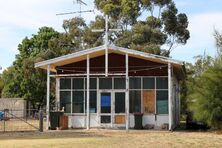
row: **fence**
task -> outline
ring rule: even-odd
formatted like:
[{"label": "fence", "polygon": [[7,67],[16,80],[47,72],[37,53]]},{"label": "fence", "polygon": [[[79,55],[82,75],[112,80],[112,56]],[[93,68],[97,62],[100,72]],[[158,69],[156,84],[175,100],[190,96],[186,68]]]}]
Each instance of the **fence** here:
[{"label": "fence", "polygon": [[29,109],[13,110],[6,109],[4,110],[0,110],[0,132],[4,132],[25,131],[43,131],[44,123],[43,118],[43,114],[42,110]]}]

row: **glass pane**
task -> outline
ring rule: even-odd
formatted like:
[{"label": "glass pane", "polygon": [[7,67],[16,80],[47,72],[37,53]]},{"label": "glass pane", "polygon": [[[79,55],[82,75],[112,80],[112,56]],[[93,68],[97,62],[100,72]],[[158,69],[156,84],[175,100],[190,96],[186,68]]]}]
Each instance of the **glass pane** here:
[{"label": "glass pane", "polygon": [[[97,79],[95,78],[90,78],[90,89],[97,89]],[[87,87],[87,79],[85,79],[85,90]]]},{"label": "glass pane", "polygon": [[168,91],[156,91],[156,92],[157,98],[156,96],[157,100],[157,114],[168,114]]},{"label": "glass pane", "polygon": [[121,92],[117,92],[119,93],[115,93],[115,113],[125,113],[125,93]]},{"label": "glass pane", "polygon": [[64,106],[64,112],[67,113],[71,113],[71,91],[60,91],[60,108],[61,110]]},{"label": "glass pane", "polygon": [[102,89],[112,89],[112,79],[110,78],[100,78],[99,81],[99,88]]},{"label": "glass pane", "polygon": [[111,116],[101,116],[101,123],[111,123]]},{"label": "glass pane", "polygon": [[156,78],[156,86],[157,84],[156,88],[159,89],[168,89],[168,78]]},{"label": "glass pane", "polygon": [[114,78],[114,89],[125,89],[126,87],[126,82],[125,78]]},{"label": "glass pane", "polygon": [[153,78],[143,78],[143,89],[155,89],[155,79]]},{"label": "glass pane", "polygon": [[84,79],[82,78],[74,78],[73,81],[73,89],[84,89]]},{"label": "glass pane", "polygon": [[90,113],[96,113],[97,111],[97,92],[95,91],[90,91]]},{"label": "glass pane", "polygon": [[130,95],[129,93],[130,97],[130,113],[139,112],[141,112],[141,91],[130,91]]},{"label": "glass pane", "polygon": [[72,101],[73,105],[73,113],[83,113],[84,111],[84,91],[73,91],[73,97]]},{"label": "glass pane", "polygon": [[111,93],[101,93],[101,113],[111,113]]},{"label": "glass pane", "polygon": [[97,89],[97,79],[95,78],[90,78],[90,89]]},{"label": "glass pane", "polygon": [[144,113],[155,113],[155,90],[147,90],[143,91],[143,99]]},{"label": "glass pane", "polygon": [[71,79],[69,78],[60,78],[60,89],[71,89]]},{"label": "glass pane", "polygon": [[141,89],[141,78],[130,78],[129,85],[130,89]]}]

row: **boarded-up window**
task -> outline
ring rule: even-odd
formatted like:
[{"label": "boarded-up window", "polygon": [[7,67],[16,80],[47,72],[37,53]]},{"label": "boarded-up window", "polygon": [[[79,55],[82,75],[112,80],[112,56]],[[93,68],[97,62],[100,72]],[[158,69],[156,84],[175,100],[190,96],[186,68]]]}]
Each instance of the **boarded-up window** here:
[{"label": "boarded-up window", "polygon": [[143,108],[144,106],[143,110],[144,108],[144,113],[155,113],[155,90],[144,90],[143,93],[143,106],[144,104]]},{"label": "boarded-up window", "polygon": [[123,115],[116,115],[115,118],[115,124],[124,124],[125,122],[125,116]]}]

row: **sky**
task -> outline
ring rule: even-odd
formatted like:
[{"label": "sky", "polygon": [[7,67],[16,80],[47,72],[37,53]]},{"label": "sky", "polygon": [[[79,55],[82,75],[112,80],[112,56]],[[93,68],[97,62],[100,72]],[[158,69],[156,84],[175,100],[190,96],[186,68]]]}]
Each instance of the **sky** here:
[{"label": "sky", "polygon": [[[79,14],[60,16],[56,16],[57,13],[66,12],[79,11],[79,6],[72,0],[4,0],[0,0],[0,67],[2,67],[0,73],[12,64],[15,59],[15,55],[19,53],[17,49],[19,43],[26,37],[30,37],[34,34],[36,34],[39,28],[43,26],[53,27],[57,31],[63,32],[62,24],[64,19],[69,19],[73,17],[78,16]],[[213,36],[214,28],[222,32],[222,0],[174,0],[178,9],[179,13],[184,13],[188,16],[189,24],[188,28],[191,36],[186,45],[180,45],[175,49],[171,53],[172,58],[183,61],[188,62],[194,62],[193,57],[204,53],[204,51],[211,56],[215,56],[216,52],[215,42]],[[88,22],[95,19],[95,15],[99,13],[97,10],[95,13],[85,13],[81,16]],[[82,6],[82,10],[90,10],[94,8],[93,0],[83,0],[88,6]]]}]

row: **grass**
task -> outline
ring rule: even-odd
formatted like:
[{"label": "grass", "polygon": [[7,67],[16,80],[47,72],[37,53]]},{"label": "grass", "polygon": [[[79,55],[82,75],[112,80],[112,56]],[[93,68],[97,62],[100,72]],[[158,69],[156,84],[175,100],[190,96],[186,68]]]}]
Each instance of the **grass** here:
[{"label": "grass", "polygon": [[36,132],[14,133],[0,133],[0,147],[16,147],[26,148],[33,147],[37,148],[48,147],[76,147],[80,148],[85,147],[96,148],[111,147],[109,148],[119,147],[123,148],[146,147],[199,147],[222,147],[222,135],[211,132],[188,132],[182,131],[178,132],[158,131],[136,131],[132,130],[127,133],[122,130],[99,130],[98,129],[89,131],[81,130],[57,131],[51,131],[42,133]]},{"label": "grass", "polygon": [[[17,119],[11,119],[9,120],[8,120],[4,122],[5,121],[0,121],[0,132],[5,131],[3,130],[8,131],[34,131],[38,130],[39,126],[39,120],[35,119],[24,119],[24,121]],[[45,126],[45,121],[44,123],[44,128]],[[24,122],[25,121],[27,122]]]}]

